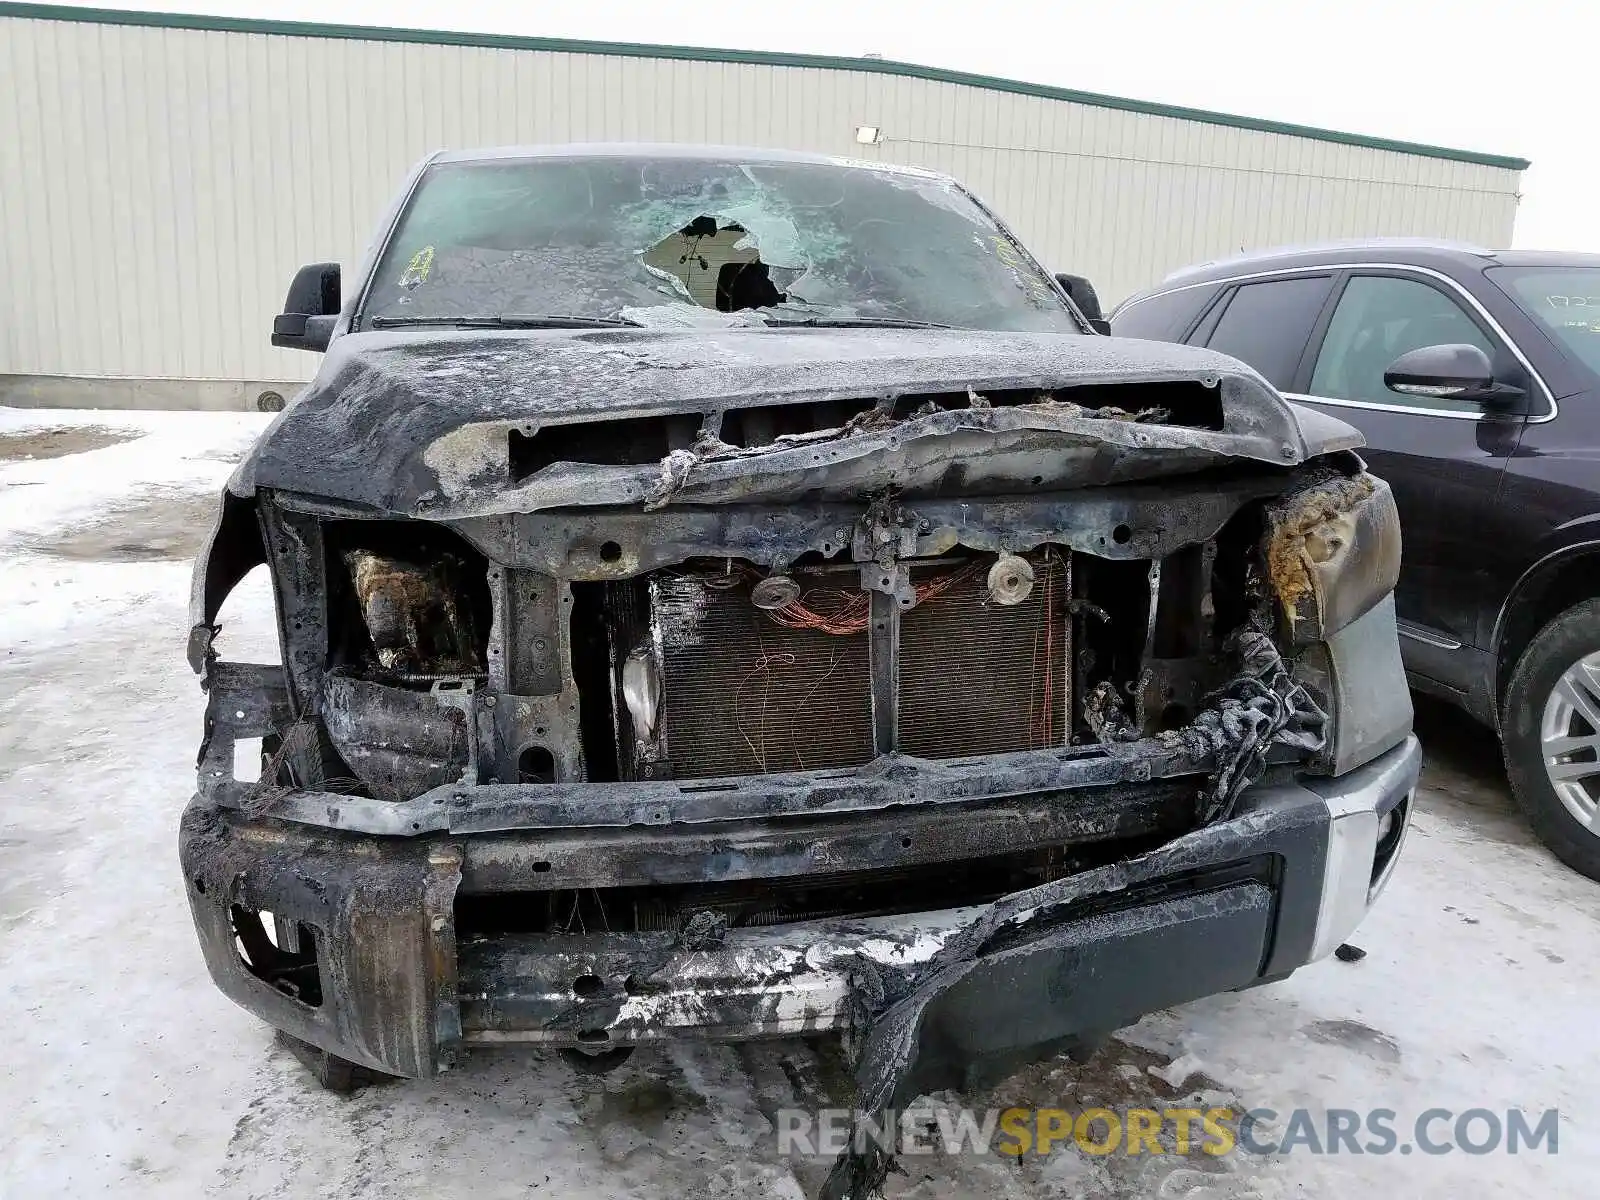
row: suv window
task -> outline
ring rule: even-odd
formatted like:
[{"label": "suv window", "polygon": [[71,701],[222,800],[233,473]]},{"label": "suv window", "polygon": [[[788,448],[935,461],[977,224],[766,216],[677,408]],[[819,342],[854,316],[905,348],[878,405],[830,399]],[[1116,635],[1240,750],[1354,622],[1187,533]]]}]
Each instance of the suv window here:
[{"label": "suv window", "polygon": [[1520,307],[1553,334],[1570,353],[1593,372],[1600,376],[1600,267],[1514,268],[1494,267],[1486,273],[1516,300]]},{"label": "suv window", "polygon": [[1192,287],[1138,299],[1112,314],[1113,336],[1141,338],[1153,340],[1181,340],[1196,316],[1216,292],[1216,284],[1209,287]]},{"label": "suv window", "polygon": [[1280,390],[1289,390],[1311,330],[1328,294],[1332,276],[1304,276],[1242,285],[1234,292],[1207,343],[1208,347],[1244,360]]},{"label": "suv window", "polygon": [[1406,277],[1372,275],[1351,277],[1337,304],[1319,352],[1309,389],[1312,396],[1394,406],[1436,408],[1442,411],[1480,411],[1478,403],[1443,397],[1402,396],[1387,389],[1382,378],[1386,369],[1398,356],[1422,347],[1445,344],[1473,344],[1493,358],[1495,351],[1487,336],[1457,302],[1433,285]]}]

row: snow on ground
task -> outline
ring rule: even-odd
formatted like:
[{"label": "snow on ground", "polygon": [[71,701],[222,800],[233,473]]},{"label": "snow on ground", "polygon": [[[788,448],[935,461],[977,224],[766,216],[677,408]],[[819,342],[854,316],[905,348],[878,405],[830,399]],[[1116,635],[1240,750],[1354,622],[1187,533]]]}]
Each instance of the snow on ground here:
[{"label": "snow on ground", "polygon": [[[801,1197],[814,1193],[826,1160],[779,1156],[770,1128],[775,1109],[847,1104],[846,1065],[831,1041],[644,1050],[611,1076],[578,1075],[558,1056],[525,1052],[478,1053],[439,1081],[398,1084],[342,1098],[318,1092],[257,1022],[214,991],[201,964],[175,862],[176,821],[189,794],[203,699],[183,660],[189,565],[214,495],[266,418],[243,414],[0,412],[0,975],[0,1025],[12,1039],[0,1073],[0,1196],[498,1197]],[[1535,844],[1511,808],[1492,742],[1457,715],[1425,707],[1418,719],[1430,756],[1420,813],[1400,867],[1379,909],[1357,936],[1365,961],[1319,963],[1285,982],[1155,1014],[1081,1068],[1060,1059],[1030,1068],[988,1091],[935,1097],[936,1104],[1118,1105],[1394,1109],[1402,1139],[1427,1108],[1561,1109],[1560,1153],[1199,1158],[937,1156],[908,1162],[889,1194],[908,1197],[1341,1197],[1377,1187],[1405,1197],[1580,1196],[1600,1174],[1594,1134],[1600,887],[1566,870]],[[223,652],[244,659],[275,653],[265,579],[252,576],[224,611]]]}]

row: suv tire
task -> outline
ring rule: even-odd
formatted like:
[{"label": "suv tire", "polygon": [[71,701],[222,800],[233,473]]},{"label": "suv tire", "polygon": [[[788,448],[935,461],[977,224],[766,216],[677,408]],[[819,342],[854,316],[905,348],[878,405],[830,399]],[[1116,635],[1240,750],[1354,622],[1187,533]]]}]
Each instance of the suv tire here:
[{"label": "suv tire", "polygon": [[[1576,751],[1578,758],[1600,760],[1600,723],[1581,716],[1565,717],[1573,708],[1554,694],[1564,677],[1588,656],[1600,655],[1600,600],[1591,600],[1570,608],[1545,625],[1528,645],[1514,667],[1502,711],[1502,743],[1507,772],[1515,797],[1538,837],[1565,863],[1590,878],[1600,880],[1600,828],[1586,826],[1564,799],[1547,769],[1545,734],[1559,735],[1569,729],[1582,738],[1594,737],[1595,751]],[[1585,780],[1586,791],[1600,800],[1600,761],[1595,762],[1595,774]],[[1593,696],[1592,709],[1600,711],[1600,695]]]}]

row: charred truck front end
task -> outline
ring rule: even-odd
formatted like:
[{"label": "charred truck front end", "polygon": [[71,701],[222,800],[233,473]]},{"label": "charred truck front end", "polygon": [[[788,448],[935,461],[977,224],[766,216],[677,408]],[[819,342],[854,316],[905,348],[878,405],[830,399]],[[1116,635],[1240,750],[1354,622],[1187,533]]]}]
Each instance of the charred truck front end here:
[{"label": "charred truck front end", "polygon": [[[319,379],[277,419],[230,484],[208,552],[197,565],[190,657],[209,694],[196,795],[181,826],[182,867],[208,967],[228,996],[331,1059],[402,1077],[434,1074],[465,1047],[527,1043],[601,1053],[664,1037],[746,1038],[841,1029],[853,1035],[864,1110],[1106,1032],[1168,1005],[1277,978],[1329,953],[1356,927],[1394,869],[1419,769],[1390,599],[1401,547],[1389,488],[1363,470],[1349,428],[1293,409],[1247,367],[1208,352],[1061,331],[905,328],[892,321],[614,329],[437,327],[385,330],[352,302],[338,318]],[[264,562],[276,597],[282,664],[244,665],[218,657],[217,613],[229,590]],[[235,779],[235,746],[260,738],[260,778]],[[883,1168],[857,1161],[841,1195]]]}]

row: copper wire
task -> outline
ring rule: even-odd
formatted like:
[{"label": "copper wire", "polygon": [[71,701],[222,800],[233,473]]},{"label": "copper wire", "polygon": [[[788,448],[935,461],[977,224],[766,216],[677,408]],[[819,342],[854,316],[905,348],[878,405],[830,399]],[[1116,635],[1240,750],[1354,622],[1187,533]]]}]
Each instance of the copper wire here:
[{"label": "copper wire", "polygon": [[[795,601],[782,609],[770,611],[766,614],[777,624],[793,630],[811,630],[835,636],[848,636],[865,632],[870,621],[871,594],[865,590],[817,587],[807,590]],[[984,570],[983,562],[975,562],[913,586],[919,604],[933,599]],[[752,571],[752,578],[760,578]]]}]

